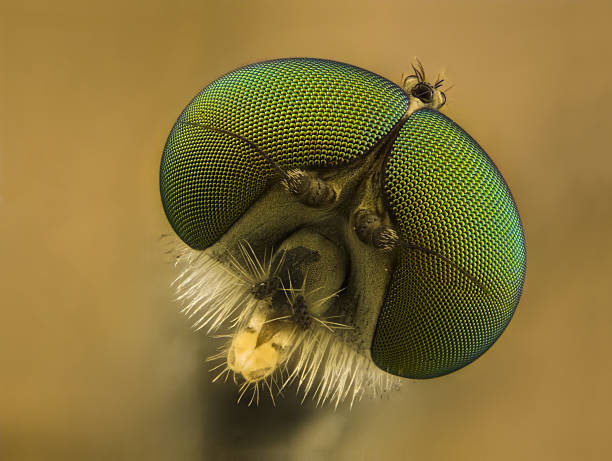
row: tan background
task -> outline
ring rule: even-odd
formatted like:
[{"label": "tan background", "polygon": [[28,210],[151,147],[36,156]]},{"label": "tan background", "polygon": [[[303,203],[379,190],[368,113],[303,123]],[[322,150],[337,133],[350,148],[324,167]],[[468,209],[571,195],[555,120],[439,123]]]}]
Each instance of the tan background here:
[{"label": "tan background", "polygon": [[[546,460],[609,459],[611,448],[612,312],[609,290],[612,272],[611,31],[612,8],[609,2],[427,1],[259,2],[154,1],[56,2],[3,0],[0,9],[0,460],[114,460],[290,459]],[[516,198],[525,226],[528,250],[527,282],[519,309],[505,334],[484,357],[458,373],[430,381],[409,382],[388,400],[364,401],[351,410],[316,409],[287,398],[276,409],[236,406],[233,385],[212,384],[203,360],[214,342],[192,332],[172,301],[169,284],[174,272],[163,255],[158,236],[169,231],[158,197],[158,164],[165,139],[179,111],[203,85],[238,66],[274,57],[299,56],[325,57],[355,64],[396,81],[417,55],[432,75],[445,68],[448,83],[454,84],[446,111],[484,146],[502,171]]]}]

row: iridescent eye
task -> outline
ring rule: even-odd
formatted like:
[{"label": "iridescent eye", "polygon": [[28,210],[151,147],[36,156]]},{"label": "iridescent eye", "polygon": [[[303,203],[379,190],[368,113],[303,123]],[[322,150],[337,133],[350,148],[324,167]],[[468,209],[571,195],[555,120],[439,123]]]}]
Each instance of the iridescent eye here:
[{"label": "iridescent eye", "polygon": [[205,87],[182,112],[168,137],[160,167],[160,190],[165,213],[178,238],[174,250],[182,270],[176,282],[178,296],[196,327],[212,332],[224,331],[225,344],[213,358],[218,379],[232,375],[241,382],[240,397],[251,388],[251,401],[256,401],[262,388],[271,394],[293,382],[306,394],[311,393],[320,401],[354,400],[365,393],[377,395],[400,384],[400,377],[427,378],[451,372],[479,357],[497,339],[511,318],[520,297],[525,271],[525,249],[522,229],[516,206],[504,179],[486,153],[462,128],[435,110],[446,101],[438,80],[434,86],[426,82],[422,65],[399,86],[369,71],[346,64],[321,59],[295,58],[256,63],[226,74]]},{"label": "iridescent eye", "polygon": [[396,267],[384,300],[372,346],[372,357],[380,367],[400,376],[415,378],[429,378],[452,372],[466,365],[486,351],[501,334],[513,315],[521,294],[525,272],[525,251],[522,227],[513,198],[503,178],[491,160],[477,143],[453,121],[436,111],[424,109],[412,114],[403,126],[391,149],[385,168],[384,191],[399,237],[428,252],[399,250]]}]

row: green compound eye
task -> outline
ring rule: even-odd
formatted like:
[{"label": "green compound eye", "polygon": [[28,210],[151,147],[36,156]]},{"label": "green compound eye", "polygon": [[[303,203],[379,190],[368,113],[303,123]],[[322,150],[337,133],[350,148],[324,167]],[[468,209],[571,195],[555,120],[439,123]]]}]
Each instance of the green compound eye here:
[{"label": "green compound eye", "polygon": [[354,399],[365,393],[379,394],[397,386],[400,378],[430,378],[453,372],[481,356],[505,330],[519,302],[525,275],[525,242],[517,207],[503,178],[483,149],[460,127],[438,111],[446,101],[440,82],[428,83],[421,63],[399,86],[371,72],[346,64],[321,59],[293,58],[256,63],[228,73],[205,87],[182,111],[167,140],[160,164],[160,193],[166,216],[181,241],[176,247],[177,262],[184,267],[175,284],[185,312],[195,319],[195,326],[212,332],[225,328],[229,341],[212,360],[221,360],[218,378],[231,373],[243,379],[241,395],[251,387],[254,399],[260,388],[281,388],[294,379],[305,393],[314,392],[318,401]]},{"label": "green compound eye", "polygon": [[215,242],[249,207],[278,175],[267,161],[266,157],[285,170],[296,168],[336,168],[345,165],[370,151],[398,122],[408,107],[408,98],[398,86],[375,74],[350,65],[318,59],[282,59],[250,65],[232,72],[213,82],[197,95],[179,117],[168,139],[162,158],[160,177],[161,196],[168,219],[180,238],[194,249],[205,249]]},{"label": "green compound eye", "polygon": [[475,141],[453,121],[438,112],[424,109],[411,114],[394,143],[385,167],[384,190],[401,239],[435,252],[443,258],[416,251],[400,250],[396,267],[381,310],[372,346],[372,357],[379,367],[401,376],[413,378],[429,378],[449,373],[468,364],[486,351],[501,334],[511,319],[520,298],[525,274],[525,252],[523,231],[514,200],[503,178],[492,161]]}]

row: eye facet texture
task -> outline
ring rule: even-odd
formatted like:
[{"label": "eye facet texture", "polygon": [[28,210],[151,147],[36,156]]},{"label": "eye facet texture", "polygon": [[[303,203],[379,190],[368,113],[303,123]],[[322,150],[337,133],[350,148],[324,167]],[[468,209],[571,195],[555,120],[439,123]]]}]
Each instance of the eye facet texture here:
[{"label": "eye facet texture", "polygon": [[194,249],[205,249],[214,243],[251,205],[263,192],[276,173],[264,155],[286,170],[293,168],[328,168],[342,166],[367,153],[396,125],[408,107],[408,97],[397,85],[371,72],[346,64],[318,59],[296,58],[275,60],[250,65],[231,72],[211,83],[194,98],[179,117],[167,141],[161,162],[160,185],[162,200],[167,217],[179,237]]},{"label": "eye facet texture", "polygon": [[503,178],[491,160],[477,143],[455,123],[438,112],[424,109],[413,113],[403,126],[393,146],[385,167],[383,189],[400,238],[407,242],[435,252],[441,257],[429,253],[399,248],[396,266],[379,316],[371,350],[373,359],[380,368],[397,375],[413,378],[429,378],[446,374],[465,366],[486,351],[501,334],[513,315],[521,294],[525,273],[525,250],[523,230],[513,198]]}]

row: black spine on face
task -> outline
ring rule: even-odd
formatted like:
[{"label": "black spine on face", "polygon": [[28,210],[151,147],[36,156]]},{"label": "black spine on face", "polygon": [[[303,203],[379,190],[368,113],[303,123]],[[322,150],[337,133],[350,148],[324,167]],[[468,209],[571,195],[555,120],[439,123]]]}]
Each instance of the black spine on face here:
[{"label": "black spine on face", "polygon": [[433,98],[433,91],[432,87],[428,84],[424,82],[418,82],[414,87],[411,92],[412,96],[417,98],[423,102],[423,103],[428,104],[432,102]]},{"label": "black spine on face", "polygon": [[293,318],[301,330],[305,330],[309,328],[312,322],[312,320],[308,313],[306,301],[302,295],[298,295],[295,300],[293,307]]},{"label": "black spine on face", "polygon": [[271,295],[272,295],[282,288],[281,282],[279,278],[274,275],[267,280],[260,282],[256,284],[251,288],[251,292],[256,299],[262,300]]},{"label": "black spine on face", "polygon": [[261,282],[253,286],[251,292],[256,299],[263,299],[271,295],[271,304],[275,309],[280,310],[289,306],[288,298],[283,290],[290,287],[297,288],[301,288],[304,281],[304,274],[303,265],[318,261],[320,257],[318,252],[302,246],[298,246],[290,249],[277,252],[272,262],[272,267],[276,268],[273,275],[267,280]]}]

